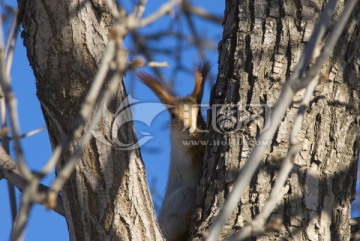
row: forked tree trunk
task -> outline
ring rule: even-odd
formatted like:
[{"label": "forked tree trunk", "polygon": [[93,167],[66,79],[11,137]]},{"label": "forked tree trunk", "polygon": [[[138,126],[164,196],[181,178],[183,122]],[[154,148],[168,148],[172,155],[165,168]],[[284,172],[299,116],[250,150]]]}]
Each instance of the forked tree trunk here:
[{"label": "forked tree trunk", "polygon": [[[112,17],[105,9],[104,1],[63,1],[59,0],[43,1],[25,1],[22,36],[27,50],[28,57],[36,77],[37,94],[40,101],[53,147],[59,144],[64,133],[69,131],[70,124],[78,112],[80,105],[92,82],[108,40],[109,30],[112,25]],[[101,140],[93,139],[90,144],[86,146],[83,155],[70,179],[62,190],[62,198],[64,203],[67,223],[71,240],[163,240],[157,223],[142,161],[138,150],[122,151]],[[119,81],[117,94],[114,98],[108,112],[104,112],[103,121],[113,122],[112,114],[127,96],[122,82]],[[127,139],[130,143],[136,140],[131,121],[120,128],[115,134],[118,138]],[[75,141],[64,154],[59,165],[58,170],[65,164],[83,134],[75,137]],[[88,120],[84,132],[88,131]]]},{"label": "forked tree trunk", "polygon": [[[308,109],[302,133],[303,148],[284,190],[285,195],[271,219],[280,218],[283,222],[278,232],[264,235],[261,240],[289,239],[294,240],[349,240],[350,203],[355,192],[357,148],[356,136],[359,128],[358,114],[360,89],[359,84],[360,45],[359,22],[359,7],[357,7],[351,20],[337,47],[336,52],[323,68],[322,73],[329,75],[329,81],[320,84]],[[218,83],[213,88],[211,104],[240,104],[242,119],[268,109],[264,105],[273,105],[282,86],[281,81],[285,80],[294,68],[325,2],[293,1],[248,1],[226,1],[223,39],[220,46]],[[37,81],[37,93],[41,102],[53,147],[59,143],[63,131],[67,131],[79,108],[80,104],[90,85],[108,39],[108,31],[113,19],[104,9],[103,1],[83,1],[81,6],[77,1],[33,1],[26,1],[22,34]],[[121,151],[95,139],[87,147],[74,173],[62,192],[71,240],[162,240],[155,217],[142,163],[138,151]],[[256,137],[264,124],[264,116],[260,115],[232,134],[220,134],[212,127],[209,141],[219,145],[207,146],[206,160],[193,229],[193,240],[200,240],[201,233],[207,229],[225,200],[238,173],[255,142]],[[226,237],[251,220],[262,207],[276,178],[281,158],[286,155],[288,146],[288,135],[297,110],[295,105],[290,108],[271,145],[270,151],[252,182],[249,190],[242,198],[241,203],[230,219],[222,234]],[[132,140],[136,139],[130,122],[124,129],[120,128],[118,135]],[[113,111],[126,96],[123,84],[119,82],[119,90],[114,102]],[[230,131],[237,123],[227,121],[219,123],[218,128]],[[63,166],[75,145],[74,143],[62,158],[59,169]]]},{"label": "forked tree trunk", "polygon": [[[226,1],[223,38],[219,45],[219,57],[218,78],[211,95],[212,112],[209,124],[217,114],[220,120],[218,125],[210,125],[210,141],[213,145],[207,147],[203,178],[198,193],[197,208],[192,240],[201,240],[201,235],[214,220],[230,191],[239,171],[244,164],[263,126],[265,114],[272,114],[266,106],[273,106],[279,95],[282,83],[292,72],[303,51],[321,11],[327,1],[265,1],[242,0],[238,1]],[[257,240],[350,240],[350,206],[355,194],[355,189],[359,143],[358,134],[359,130],[360,78],[359,66],[360,62],[360,10],[358,4],[332,56],[322,69],[322,73],[329,76],[329,80],[318,85],[313,98],[306,113],[303,127],[299,136],[303,146],[283,191],[285,194],[278,207],[271,216],[270,221],[279,218],[283,222],[278,231],[259,236]],[[296,103],[289,110],[274,138],[260,168],[253,179],[248,190],[242,197],[237,209],[229,219],[222,233],[222,237],[228,236],[252,220],[263,206],[276,179],[281,159],[285,157],[289,146],[288,139],[297,110]],[[218,109],[215,104],[240,105],[241,118],[246,119],[263,111],[257,118],[251,118],[249,123],[232,122],[232,117],[238,118],[231,110],[214,113]],[[219,134],[217,128],[229,131],[242,124],[241,129],[229,134]],[[341,1],[334,16],[338,16],[345,2]]]}]

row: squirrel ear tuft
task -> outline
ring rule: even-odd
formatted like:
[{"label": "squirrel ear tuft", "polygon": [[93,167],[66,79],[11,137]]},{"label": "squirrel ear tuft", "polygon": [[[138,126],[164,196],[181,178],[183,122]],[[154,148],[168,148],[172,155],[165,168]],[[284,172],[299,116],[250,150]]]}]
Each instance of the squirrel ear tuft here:
[{"label": "squirrel ear tuft", "polygon": [[174,97],[169,94],[161,85],[157,79],[146,73],[142,72],[138,73],[137,74],[137,75],[141,81],[151,89],[158,97],[163,104],[167,104],[172,105],[174,102]]},{"label": "squirrel ear tuft", "polygon": [[195,73],[195,80],[194,89],[191,95],[196,101],[199,105],[201,103],[205,81],[207,77],[210,70],[210,65],[208,61],[206,61],[202,64],[201,64],[196,68]]}]

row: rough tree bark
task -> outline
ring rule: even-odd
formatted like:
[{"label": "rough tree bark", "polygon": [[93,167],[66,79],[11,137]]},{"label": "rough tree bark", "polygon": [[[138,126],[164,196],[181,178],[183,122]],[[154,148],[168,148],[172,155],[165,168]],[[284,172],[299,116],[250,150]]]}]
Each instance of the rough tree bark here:
[{"label": "rough tree bark", "polygon": [[[359,128],[358,114],[360,89],[358,78],[360,61],[359,7],[357,7],[345,33],[340,40],[335,53],[321,71],[329,76],[329,81],[320,84],[306,114],[305,124],[301,135],[304,146],[284,190],[285,195],[271,219],[280,218],[283,223],[277,232],[261,236],[259,240],[291,239],[300,240],[349,240],[350,201],[354,198],[358,147],[355,134]],[[264,111],[263,105],[273,105],[282,86],[281,82],[291,73],[313,29],[315,21],[324,5],[324,1],[226,1],[223,39],[220,44],[218,80],[212,91],[211,104],[240,104],[242,118]],[[56,146],[69,128],[90,85],[108,39],[108,31],[113,21],[102,1],[64,1],[32,1],[25,1],[22,35],[37,82],[37,93],[42,105],[52,144]],[[142,162],[137,151],[120,151],[95,139],[87,147],[74,173],[62,192],[68,226],[71,240],[162,240],[153,209]],[[212,128],[209,136],[210,142],[216,144],[207,147],[206,159],[193,228],[193,240],[198,240],[214,219],[228,194],[240,168],[244,163],[264,123],[264,115],[243,125],[239,131],[228,134],[220,134]],[[286,155],[288,144],[287,136],[297,109],[296,103],[290,108],[271,145],[270,151],[253,180],[249,189],[224,229],[222,236],[228,236],[252,219],[264,204],[276,177],[280,159]],[[127,96],[122,82],[118,84],[118,95],[114,97],[112,111]],[[132,140],[136,138],[130,124],[119,130],[118,135]],[[59,167],[63,166],[80,137],[76,135],[76,140],[62,158]],[[219,129],[232,130],[237,123],[219,122]],[[341,9],[342,1],[337,10]]]},{"label": "rough tree bark", "polygon": [[[89,88],[96,72],[108,39],[109,30],[113,20],[110,14],[106,9],[104,1],[60,1],[23,1],[23,30],[22,35],[27,51],[28,57],[36,77],[37,95],[42,104],[42,108],[53,148],[59,144],[64,136],[70,129],[70,124],[77,114],[82,100]],[[62,194],[70,238],[72,240],[163,240],[157,223],[142,161],[138,150],[121,151],[100,141],[93,139],[90,144],[86,146],[83,155],[70,179],[62,190]],[[112,114],[127,95],[122,82],[119,82],[117,94],[113,99],[112,104],[109,108],[110,113],[104,112],[103,121],[111,121]],[[131,141],[136,139],[132,123],[128,123],[119,129],[116,135]],[[58,172],[73,151],[81,136],[79,135],[64,154],[58,166]],[[89,121],[87,121],[84,132],[88,130]]]},{"label": "rough tree bark", "polygon": [[[258,240],[349,240],[350,232],[350,206],[355,194],[357,155],[359,151],[359,132],[360,62],[360,8],[358,4],[337,46],[335,52],[322,69],[323,74],[329,76],[329,80],[321,83],[316,88],[315,95],[308,108],[300,137],[303,147],[283,191],[285,194],[278,208],[273,213],[269,220],[280,219],[283,223],[276,232],[258,236]],[[219,45],[219,62],[217,82],[213,88],[211,98],[212,112],[208,123],[212,123],[216,104],[239,105],[242,118],[246,119],[250,116],[261,112],[268,113],[266,106],[272,106],[277,99],[284,80],[290,75],[303,51],[321,11],[327,1],[265,1],[241,0],[239,1],[226,1],[223,38]],[[220,112],[220,119],[227,120],[218,123],[218,128],[229,131],[242,124],[242,128],[234,133],[219,134],[211,124],[209,139],[213,146],[208,146],[206,151],[204,173],[198,193],[197,207],[192,240],[201,240],[202,234],[214,220],[232,187],[233,182],[255,143],[256,138],[264,124],[264,113],[247,123],[233,123],[225,114],[238,117],[230,112],[234,108],[229,108],[228,112]],[[228,221],[222,232],[222,238],[231,234],[252,220],[263,206],[276,179],[281,159],[285,157],[289,146],[288,137],[298,107],[294,103],[289,110],[271,144],[270,149],[249,188],[242,197],[241,202]],[[338,16],[345,2],[341,1],[334,16]]]}]

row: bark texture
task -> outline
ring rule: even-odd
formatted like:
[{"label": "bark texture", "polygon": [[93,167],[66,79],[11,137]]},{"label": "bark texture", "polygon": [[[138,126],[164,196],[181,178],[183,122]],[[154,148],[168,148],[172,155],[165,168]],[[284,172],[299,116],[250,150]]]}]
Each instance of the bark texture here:
[{"label": "bark texture", "polygon": [[[265,106],[273,106],[278,97],[283,81],[290,75],[302,53],[322,9],[327,1],[289,1],[240,0],[226,2],[223,38],[219,45],[219,63],[217,83],[213,88],[211,99],[212,110],[208,120],[210,131],[209,140],[212,145],[207,147],[203,175],[198,195],[192,240],[201,240],[202,235],[214,220],[230,191],[233,183],[255,143],[256,138],[264,124],[264,113],[246,123],[233,122],[239,118],[230,106],[239,104],[242,120],[262,112],[271,114]],[[279,206],[270,217],[270,221],[279,218],[283,222],[278,231],[259,236],[255,240],[350,240],[350,206],[355,194],[357,163],[357,156],[359,152],[359,120],[360,86],[359,82],[360,50],[360,10],[358,4],[332,56],[322,69],[322,73],[329,76],[329,80],[319,84],[306,113],[304,124],[299,138],[303,146],[302,150],[283,190],[284,196]],[[289,110],[271,144],[270,149],[249,188],[242,197],[241,202],[228,221],[222,232],[222,238],[228,236],[252,220],[264,204],[276,179],[281,159],[286,156],[289,144],[288,139],[297,110],[296,103]],[[218,112],[215,104],[227,104],[228,108]],[[335,17],[339,15],[344,3],[340,0]],[[215,115],[220,120],[216,128],[211,124]],[[229,131],[236,130],[232,133],[221,134],[216,129]],[[300,100],[302,92],[295,97]]]},{"label": "bark texture", "polygon": [[[112,17],[106,10],[104,1],[69,1],[41,1],[31,0],[24,3],[23,14],[23,30],[22,35],[29,59],[36,77],[37,94],[42,105],[45,118],[53,147],[57,145],[69,130],[71,122],[77,114],[82,100],[87,92],[98,67],[103,51],[108,40],[109,29],[112,25]],[[158,227],[142,161],[138,150],[122,151],[98,139],[93,139],[85,149],[72,176],[63,189],[62,193],[69,233],[71,240],[159,240],[163,239]],[[108,112],[105,111],[102,121],[116,125],[113,113],[126,97],[126,93],[123,84],[119,82],[117,94],[113,99]],[[132,122],[116,128],[112,134],[117,138],[131,142],[136,140]],[[57,172],[64,165],[81,137],[75,135],[75,140],[64,154],[58,167]],[[88,130],[88,120],[84,132]]]}]

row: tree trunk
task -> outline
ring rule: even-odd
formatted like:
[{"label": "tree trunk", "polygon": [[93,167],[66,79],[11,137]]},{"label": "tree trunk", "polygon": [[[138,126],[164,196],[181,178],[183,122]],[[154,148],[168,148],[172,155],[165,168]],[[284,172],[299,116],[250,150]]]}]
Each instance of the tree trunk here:
[{"label": "tree trunk", "polygon": [[[255,143],[261,145],[265,143],[256,143],[256,139],[264,125],[265,114],[271,114],[267,106],[273,106],[279,95],[282,83],[292,72],[303,51],[321,11],[327,1],[265,1],[241,0],[239,1],[226,1],[223,38],[219,45],[219,62],[217,82],[213,88],[211,98],[212,112],[208,121],[210,130],[209,140],[212,145],[207,147],[203,176],[198,194],[196,216],[194,221],[193,240],[201,240],[202,235],[214,220],[228,195],[237,176]],[[355,194],[357,163],[357,155],[359,151],[359,108],[360,86],[359,81],[360,50],[359,5],[357,5],[343,35],[338,43],[334,53],[322,68],[322,73],[329,76],[329,80],[319,84],[307,110],[299,141],[302,145],[302,149],[283,189],[284,196],[278,208],[272,213],[270,220],[280,219],[282,223],[277,231],[259,236],[257,240],[350,240],[350,206]],[[269,151],[237,208],[229,219],[221,234],[222,238],[227,237],[251,221],[263,206],[277,177],[277,172],[282,159],[286,156],[289,145],[288,138],[297,110],[297,105],[293,103],[270,145]],[[241,123],[237,115],[231,112],[238,103],[241,117],[251,121]],[[228,106],[227,112],[217,112],[217,103]],[[335,16],[339,16],[344,4],[341,0],[337,7]],[[211,124],[215,116],[222,120],[216,125]],[[232,123],[228,116],[237,118],[238,123]],[[228,131],[224,134],[219,133],[219,129]],[[251,115],[259,115],[255,118],[248,119]],[[300,100],[301,92],[295,97]]]},{"label": "tree trunk", "polygon": [[[54,0],[50,1],[26,1],[23,10],[23,37],[29,59],[36,77],[37,95],[41,103],[53,148],[59,144],[64,136],[70,129],[70,124],[77,114],[81,103],[89,88],[96,72],[105,47],[108,41],[109,29],[112,25],[113,20],[110,14],[106,9],[104,1],[65,1]],[[71,240],[163,240],[157,223],[142,161],[138,149],[126,151],[120,150],[97,139],[93,139],[86,147],[71,177],[62,190],[62,196]],[[122,82],[119,82],[117,93],[114,97],[108,113],[104,111],[103,121],[114,122],[111,112],[115,111],[127,96]],[[116,134],[118,138],[136,141],[132,121],[119,128]],[[77,136],[63,156],[58,166],[57,171],[65,164],[81,138],[82,134]],[[90,120],[86,120],[84,133],[89,131],[88,127]]]}]

